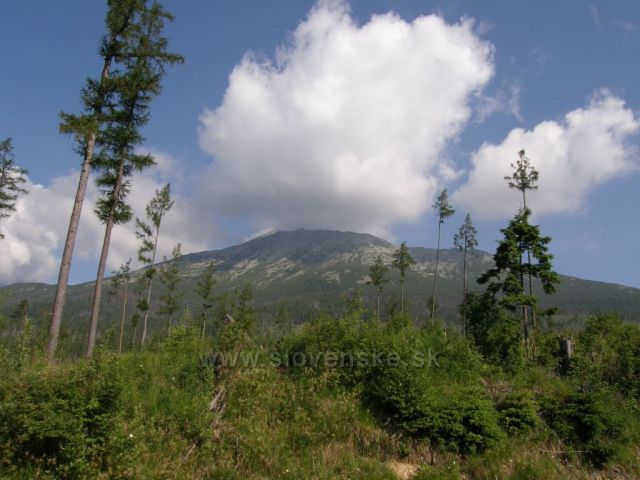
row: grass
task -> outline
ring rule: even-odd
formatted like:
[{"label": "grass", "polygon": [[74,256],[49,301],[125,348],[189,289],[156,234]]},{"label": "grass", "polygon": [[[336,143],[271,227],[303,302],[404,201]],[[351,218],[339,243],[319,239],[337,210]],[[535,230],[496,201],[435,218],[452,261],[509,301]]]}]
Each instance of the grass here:
[{"label": "grass", "polygon": [[[176,327],[167,339],[146,350],[117,355],[102,350],[94,360],[69,361],[49,367],[33,344],[21,340],[0,352],[0,370],[7,373],[0,382],[0,477],[10,479],[42,478],[159,479],[449,479],[587,479],[597,470],[606,478],[640,478],[640,417],[637,400],[615,393],[603,411],[597,404],[601,394],[588,396],[589,425],[600,435],[610,435],[609,420],[623,426],[603,445],[614,452],[602,465],[594,465],[585,458],[576,427],[565,418],[548,420],[543,412],[546,399],[558,400],[571,413],[583,404],[572,402],[577,388],[572,377],[563,377],[547,366],[531,366],[512,374],[484,362],[469,345],[453,334],[415,329],[412,325],[355,326],[327,320],[302,328],[279,344],[301,350],[340,349],[341,343],[362,348],[369,343],[380,349],[389,344],[400,351],[409,344],[421,349],[431,341],[438,343],[440,370],[365,370],[336,372],[329,369],[298,369],[261,362],[251,367],[224,368],[206,360],[215,343],[201,340],[198,329]],[[435,442],[432,431],[403,429],[401,425],[437,423],[441,435],[467,435],[456,427],[456,405],[464,407],[469,384],[482,391],[472,398],[503,432],[480,450],[462,451],[452,444]],[[226,337],[227,347],[265,354],[265,346],[239,335]],[[396,421],[383,408],[386,403],[373,404],[367,390],[372,384],[380,395],[392,395]],[[411,386],[411,397],[402,397],[409,390],[401,385],[422,374]],[[379,382],[389,378],[400,386],[389,389]]]}]

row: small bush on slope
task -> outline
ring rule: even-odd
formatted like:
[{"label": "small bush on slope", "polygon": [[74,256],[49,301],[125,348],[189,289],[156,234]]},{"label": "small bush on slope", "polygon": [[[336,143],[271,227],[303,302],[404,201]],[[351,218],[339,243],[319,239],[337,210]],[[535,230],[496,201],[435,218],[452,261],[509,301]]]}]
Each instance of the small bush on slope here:
[{"label": "small bush on slope", "polygon": [[625,421],[631,420],[615,399],[605,392],[594,392],[592,393],[575,393],[565,396],[548,397],[543,400],[542,407],[543,416],[548,425],[557,436],[577,451],[592,464],[597,467],[601,467],[620,454],[629,440],[625,436],[624,425]]},{"label": "small bush on slope", "polygon": [[640,401],[640,325],[624,323],[614,315],[598,315],[589,319],[577,338],[576,353],[571,363],[570,374],[582,389],[596,389],[604,387],[613,387],[625,395]]},{"label": "small bush on slope", "polygon": [[508,395],[503,399],[497,403],[496,407],[498,412],[499,422],[504,431],[511,435],[518,435],[526,433],[534,429],[539,423],[539,418],[537,408],[537,404],[530,393],[516,392]]},{"label": "small bush on slope", "polygon": [[10,471],[17,468],[26,468],[64,478],[83,478],[89,476],[110,464],[116,471],[121,460],[120,455],[126,447],[124,437],[116,435],[116,418],[121,396],[121,388],[118,370],[109,359],[90,362],[81,362],[66,368],[47,367],[28,369],[0,383],[0,467]]}]

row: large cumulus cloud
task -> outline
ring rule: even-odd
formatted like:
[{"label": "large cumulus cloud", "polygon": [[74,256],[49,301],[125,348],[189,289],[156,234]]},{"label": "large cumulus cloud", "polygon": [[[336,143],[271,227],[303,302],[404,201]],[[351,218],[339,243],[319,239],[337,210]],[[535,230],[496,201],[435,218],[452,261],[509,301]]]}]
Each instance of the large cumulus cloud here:
[{"label": "large cumulus cloud", "polygon": [[629,141],[640,129],[640,123],[633,111],[626,107],[623,100],[606,90],[599,90],[591,97],[586,106],[567,113],[561,121],[544,121],[530,130],[519,128],[513,129],[499,145],[485,143],[472,155],[472,166],[466,183],[454,193],[453,200],[477,215],[487,218],[498,218],[513,214],[519,201],[519,193],[508,189],[503,178],[512,173],[511,165],[517,158],[517,152],[524,148],[534,167],[540,172],[539,190],[529,194],[527,201],[537,215],[557,213],[573,213],[582,210],[592,189],[602,183],[638,168],[636,148]]},{"label": "large cumulus cloud", "polygon": [[365,25],[355,24],[345,3],[324,1],[317,4],[293,33],[289,43],[279,48],[274,59],[248,53],[232,72],[222,105],[201,115],[200,144],[215,159],[204,176],[207,202],[220,214],[252,216],[257,228],[324,227],[384,233],[392,222],[416,220],[428,207],[443,172],[451,172],[441,157],[447,143],[458,135],[471,116],[470,99],[488,83],[493,73],[493,47],[478,37],[470,20],[450,25],[437,15],[423,16],[409,22],[392,13],[372,17]]}]

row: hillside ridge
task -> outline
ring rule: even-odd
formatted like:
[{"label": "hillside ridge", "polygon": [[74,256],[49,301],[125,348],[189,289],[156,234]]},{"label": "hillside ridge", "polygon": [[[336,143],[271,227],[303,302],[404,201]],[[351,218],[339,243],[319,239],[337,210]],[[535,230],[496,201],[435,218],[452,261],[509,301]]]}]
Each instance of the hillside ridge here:
[{"label": "hillside ridge", "polygon": [[[183,280],[181,284],[185,303],[198,304],[192,290],[198,278],[211,261],[215,265],[218,294],[250,284],[254,289],[256,305],[266,307],[287,304],[294,305],[294,310],[339,309],[341,295],[353,288],[362,288],[368,301],[373,293],[367,284],[369,267],[378,255],[390,266],[395,245],[374,235],[350,232],[299,229],[291,231],[278,231],[254,238],[240,244],[217,250],[189,253],[180,258],[179,265]],[[562,276],[558,293],[551,297],[541,295],[543,305],[559,305],[561,318],[583,317],[588,312],[615,311],[625,318],[632,318],[640,309],[640,289],[621,285],[582,279],[574,276]],[[438,311],[442,317],[455,322],[461,297],[462,254],[454,248],[440,250]],[[418,316],[425,311],[432,282],[436,250],[424,247],[409,247],[416,263],[407,274],[406,293],[409,304]],[[3,310],[9,309],[24,297],[35,310],[48,310],[55,286],[39,283],[10,284],[0,289],[11,296]],[[70,286],[67,313],[80,320],[89,308],[93,282]],[[469,260],[468,268],[470,285],[477,289],[474,279],[492,266],[492,255],[479,249]],[[383,302],[390,302],[398,289],[397,272],[391,269],[388,274],[389,281],[383,293]],[[110,309],[109,302],[105,301],[106,312]],[[157,281],[157,294],[161,293],[160,285]]]}]

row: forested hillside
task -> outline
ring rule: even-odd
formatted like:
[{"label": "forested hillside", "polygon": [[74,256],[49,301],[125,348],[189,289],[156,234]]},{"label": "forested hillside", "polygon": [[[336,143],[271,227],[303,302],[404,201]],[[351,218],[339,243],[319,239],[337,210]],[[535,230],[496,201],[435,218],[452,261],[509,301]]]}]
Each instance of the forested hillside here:
[{"label": "forested hillside", "polygon": [[[374,236],[349,232],[297,230],[270,234],[224,250],[187,254],[178,259],[180,312],[189,304],[193,309],[199,303],[193,287],[212,261],[216,280],[214,296],[249,285],[253,291],[255,304],[267,322],[278,311],[286,307],[298,324],[314,317],[321,312],[340,312],[341,296],[356,288],[360,288],[368,306],[375,302],[375,290],[368,284],[369,268],[378,255],[390,267],[395,246]],[[579,325],[592,313],[616,312],[623,319],[634,321],[640,308],[640,289],[563,276],[555,295],[541,295],[541,305],[554,305],[559,309],[552,321],[563,325]],[[462,255],[459,250],[448,248],[441,251],[439,277],[438,316],[452,325],[460,325],[459,306],[462,300]],[[423,320],[428,317],[427,305],[433,280],[435,250],[415,246],[409,250],[416,262],[407,272],[406,293],[408,307],[416,319]],[[51,307],[55,286],[40,284],[18,284],[0,288],[0,294],[6,295],[6,301],[0,310],[9,316],[21,301],[27,300],[36,318]],[[66,314],[71,323],[82,332],[87,328],[84,323],[90,309],[93,282],[69,287]],[[474,292],[480,289],[475,280],[493,264],[492,256],[486,252],[478,251],[469,259],[468,272],[470,288]],[[381,301],[386,312],[399,298],[398,273],[390,270],[387,275],[389,282],[383,290]],[[104,322],[117,322],[121,298],[107,295],[103,300]],[[155,322],[163,324],[157,309],[164,291],[161,283],[152,298],[154,308],[151,313]]]}]

